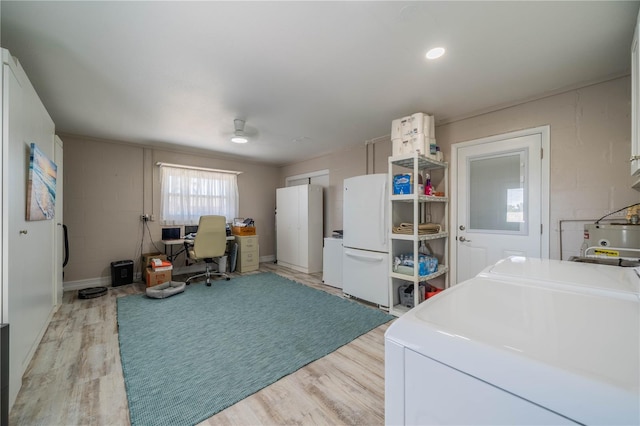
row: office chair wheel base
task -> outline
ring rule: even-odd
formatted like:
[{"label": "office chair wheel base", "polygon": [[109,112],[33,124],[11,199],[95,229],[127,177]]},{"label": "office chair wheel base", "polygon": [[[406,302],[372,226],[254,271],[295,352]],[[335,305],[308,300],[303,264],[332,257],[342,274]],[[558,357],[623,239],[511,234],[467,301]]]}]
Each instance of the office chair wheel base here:
[{"label": "office chair wheel base", "polygon": [[208,282],[207,281],[206,286],[210,286],[209,287],[212,285],[210,284],[212,283]]}]

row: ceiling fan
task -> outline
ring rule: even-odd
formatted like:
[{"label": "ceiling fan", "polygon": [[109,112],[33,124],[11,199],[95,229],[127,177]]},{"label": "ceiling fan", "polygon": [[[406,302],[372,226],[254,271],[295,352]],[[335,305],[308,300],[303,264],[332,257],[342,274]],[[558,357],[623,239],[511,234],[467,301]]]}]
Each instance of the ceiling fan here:
[{"label": "ceiling fan", "polygon": [[231,136],[231,142],[242,144],[248,142],[250,137],[255,136],[258,134],[257,130],[247,126],[245,126],[245,120],[241,119],[234,119],[234,131]]}]

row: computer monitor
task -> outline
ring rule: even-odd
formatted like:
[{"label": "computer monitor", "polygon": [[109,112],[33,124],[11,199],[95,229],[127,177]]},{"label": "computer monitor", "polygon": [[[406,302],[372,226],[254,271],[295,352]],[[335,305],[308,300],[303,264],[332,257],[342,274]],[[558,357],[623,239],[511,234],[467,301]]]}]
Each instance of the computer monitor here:
[{"label": "computer monitor", "polygon": [[180,239],[180,228],[162,228],[162,240],[175,240]]},{"label": "computer monitor", "polygon": [[185,225],[184,230],[184,234],[186,235],[193,234],[197,233],[198,229],[198,225]]}]

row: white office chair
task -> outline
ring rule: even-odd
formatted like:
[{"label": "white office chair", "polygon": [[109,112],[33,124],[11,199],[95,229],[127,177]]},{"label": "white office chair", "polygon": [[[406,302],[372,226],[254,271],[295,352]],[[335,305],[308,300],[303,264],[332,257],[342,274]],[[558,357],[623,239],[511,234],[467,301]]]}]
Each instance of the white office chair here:
[{"label": "white office chair", "polygon": [[210,270],[211,264],[215,262],[213,258],[218,258],[218,264],[225,255],[226,247],[226,220],[224,216],[218,216],[210,215],[200,217],[198,230],[192,246],[187,247],[187,254],[189,259],[195,262],[202,261],[206,262],[206,269],[204,273],[198,274],[188,278],[186,282],[188,286],[191,280],[201,277],[206,277],[206,285],[211,287],[211,276],[222,276],[229,280],[231,278],[224,272],[216,272]]}]

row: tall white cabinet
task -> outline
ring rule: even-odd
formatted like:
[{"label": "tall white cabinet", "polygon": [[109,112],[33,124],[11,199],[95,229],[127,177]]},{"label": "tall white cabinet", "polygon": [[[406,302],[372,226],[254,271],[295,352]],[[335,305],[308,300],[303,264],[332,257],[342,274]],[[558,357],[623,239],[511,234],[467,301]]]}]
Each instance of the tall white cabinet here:
[{"label": "tall white cabinet", "polygon": [[[59,238],[63,226],[57,226],[58,218],[51,220],[26,221],[27,180],[29,173],[29,160],[30,144],[34,142],[46,157],[57,163],[58,173],[62,175],[62,143],[56,148],[54,124],[20,64],[5,48],[0,53],[2,60],[2,119],[1,123],[2,151],[1,175],[2,197],[0,213],[2,226],[2,244],[0,248],[0,310],[1,322],[10,324],[9,355],[9,408],[14,402],[22,384],[22,377],[48,325],[55,308],[61,298],[61,264],[58,268],[59,252],[62,248]],[[60,182],[56,184],[56,207],[62,207]]]},{"label": "tall white cabinet", "polygon": [[277,261],[279,265],[306,273],[316,273],[322,271],[323,229],[323,220],[322,187],[318,185],[300,185],[284,188],[277,188],[276,193]]}]

